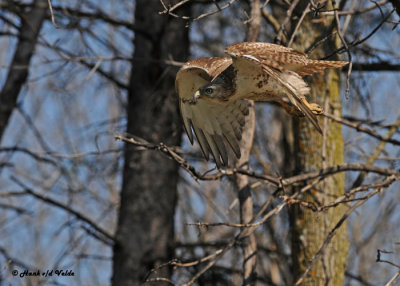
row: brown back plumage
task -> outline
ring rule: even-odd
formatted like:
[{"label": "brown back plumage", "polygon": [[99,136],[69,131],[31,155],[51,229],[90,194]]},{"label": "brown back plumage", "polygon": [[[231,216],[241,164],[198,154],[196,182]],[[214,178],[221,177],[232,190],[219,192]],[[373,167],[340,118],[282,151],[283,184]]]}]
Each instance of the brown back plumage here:
[{"label": "brown back plumage", "polygon": [[301,76],[309,75],[314,73],[321,72],[327,68],[338,68],[348,64],[348,62],[340,61],[330,61],[309,59],[307,54],[283,46],[267,43],[245,42],[230,46],[225,50],[230,54],[247,54],[255,56],[258,59],[264,64],[281,71],[285,69],[296,72]]},{"label": "brown back plumage", "polygon": [[199,68],[206,70],[209,75],[213,78],[217,76],[223,71],[231,64],[232,64],[232,58],[228,57],[211,57],[209,58],[201,58],[193,60],[186,62],[182,68],[182,69],[190,67]]}]

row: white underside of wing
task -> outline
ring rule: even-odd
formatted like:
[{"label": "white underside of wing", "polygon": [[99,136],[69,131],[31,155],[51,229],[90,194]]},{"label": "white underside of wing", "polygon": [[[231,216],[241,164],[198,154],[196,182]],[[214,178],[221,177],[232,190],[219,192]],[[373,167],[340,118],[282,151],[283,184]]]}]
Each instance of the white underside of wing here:
[{"label": "white underside of wing", "polygon": [[242,131],[245,121],[245,117],[248,111],[246,101],[235,101],[224,104],[216,104],[200,99],[196,104],[192,104],[181,102],[180,107],[182,116],[189,139],[193,138],[192,129],[196,135],[204,156],[208,159],[211,152],[216,162],[217,166],[226,165],[228,162],[228,154],[225,143],[228,143],[237,157],[240,157],[240,149],[239,144],[241,137]]},{"label": "white underside of wing", "polygon": [[222,104],[216,104],[200,98],[195,104],[193,101],[193,95],[200,87],[210,82],[210,78],[204,70],[195,68],[188,68],[178,72],[176,83],[177,92],[180,98],[180,109],[186,131],[191,142],[193,144],[193,129],[204,155],[208,160],[210,152],[212,154],[218,167],[228,164],[228,152],[225,144],[228,143],[236,156],[240,158],[240,149],[239,144],[241,137],[242,129],[245,122],[245,117],[248,112],[247,102],[242,100],[232,101]]}]

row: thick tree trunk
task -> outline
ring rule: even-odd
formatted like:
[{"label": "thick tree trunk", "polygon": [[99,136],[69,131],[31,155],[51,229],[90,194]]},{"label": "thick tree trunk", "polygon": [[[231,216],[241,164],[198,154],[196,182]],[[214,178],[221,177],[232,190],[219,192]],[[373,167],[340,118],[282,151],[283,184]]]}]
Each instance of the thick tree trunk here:
[{"label": "thick tree trunk", "polygon": [[[116,243],[114,249],[113,285],[138,285],[142,283],[149,271],[161,263],[166,262],[172,258],[172,250],[169,246],[173,243],[174,231],[174,214],[177,196],[178,167],[176,163],[154,150],[147,151],[138,149],[127,144],[125,150],[125,161],[118,227],[116,234]],[[127,133],[155,143],[161,142],[175,147],[181,143],[181,124],[174,84],[177,68],[165,65],[156,60],[166,60],[171,56],[174,60],[183,61],[188,58],[188,30],[185,26],[185,22],[158,13],[163,9],[158,0],[137,0],[135,12],[135,27],[143,33],[135,33],[134,50],[127,112],[128,118]],[[163,268],[155,273],[157,277],[169,277],[168,268]],[[185,15],[190,13],[186,10]]]},{"label": "thick tree trunk", "polygon": [[[0,94],[0,142],[8,123],[8,122],[13,110],[16,106],[18,95],[28,76],[30,61],[34,51],[42,24],[46,16],[47,6],[47,0],[35,0],[32,7],[29,12],[21,14],[21,25],[19,31],[19,37],[18,42],[9,70],[5,83]],[[10,5],[14,5],[11,2]]]},{"label": "thick tree trunk", "polygon": [[[322,137],[307,120],[301,119],[295,123],[295,156],[297,173],[305,172],[343,163],[344,159],[344,146],[341,126],[320,116],[319,120],[323,131]],[[322,213],[317,213],[300,206],[296,206],[291,209],[291,220],[292,248],[294,273],[296,279],[305,271],[309,262],[322,245],[324,240],[329,232],[339,220],[347,207],[341,205]],[[303,285],[343,285],[348,248],[348,244],[346,222],[343,225],[325,251],[321,259],[317,262],[304,281]],[[323,74],[318,74],[313,76],[310,83],[311,91],[310,101],[319,103],[323,108],[325,112],[341,117],[341,103],[339,87],[339,72],[335,70],[330,70]],[[344,194],[344,174],[339,174],[326,179],[314,187],[310,192],[303,195],[301,199],[318,204],[322,204]],[[326,34],[326,29],[333,23],[325,19],[316,25],[311,22],[311,18],[306,18],[298,33],[296,49],[303,50],[311,45],[317,38]],[[316,58],[322,57],[327,52],[335,48],[337,42],[328,40],[325,45],[314,51],[311,57]]]}]

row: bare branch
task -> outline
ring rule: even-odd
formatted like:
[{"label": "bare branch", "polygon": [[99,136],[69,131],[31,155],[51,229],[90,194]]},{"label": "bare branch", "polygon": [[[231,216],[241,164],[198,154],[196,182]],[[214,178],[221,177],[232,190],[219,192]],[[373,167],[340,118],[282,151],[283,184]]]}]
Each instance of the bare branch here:
[{"label": "bare branch", "polygon": [[[345,119],[340,118],[336,116],[326,113],[322,114],[328,118],[345,125],[353,128],[357,130],[358,131],[365,133],[381,141],[382,141],[393,144],[394,145],[400,145],[400,141],[396,139],[391,138],[391,136],[382,136],[370,129],[362,126],[363,123],[354,123]],[[398,120],[394,125],[397,129],[400,125],[400,123]]]},{"label": "bare branch", "polygon": [[[391,16],[395,10],[394,9],[384,17],[381,21],[368,35],[363,38],[359,40],[356,40],[350,43],[349,43],[347,48],[353,47],[361,44],[368,40],[371,37],[381,28],[384,23],[386,23]],[[345,48],[347,47],[343,46],[342,47],[336,50],[329,55],[321,59],[327,59],[334,55],[338,53],[341,53],[347,49]]]},{"label": "bare branch", "polygon": [[285,29],[285,27],[289,22],[291,18],[293,12],[295,8],[299,2],[299,0],[294,0],[291,4],[289,8],[286,13],[286,16],[281,25],[275,40],[276,43],[280,44],[282,43],[282,39],[284,35]]},{"label": "bare branch", "polygon": [[384,285],[386,286],[390,286],[395,284],[392,283],[396,282],[397,279],[400,278],[400,271],[399,271],[390,279],[392,280],[388,281],[389,282]]},{"label": "bare branch", "polygon": [[177,15],[179,14],[173,13],[175,9],[191,1],[184,0],[180,2],[179,2],[172,7],[167,7],[167,5],[162,1],[164,0],[160,0],[161,3],[164,9],[163,11],[159,12],[159,14],[166,14],[176,18],[180,18],[184,20],[196,21],[201,19],[218,13],[225,9],[229,8],[236,0],[231,0],[226,4],[220,8],[217,4],[217,9],[210,12],[204,13],[196,17],[182,16]]},{"label": "bare branch", "polygon": [[326,248],[329,244],[341,226],[346,220],[352,212],[365,203],[368,199],[381,191],[381,189],[380,188],[375,190],[369,194],[364,199],[364,200],[359,201],[352,206],[352,207],[347,210],[338,222],[329,233],[325,239],[323,243],[317,252],[313,257],[310,262],[307,268],[301,276],[296,282],[295,285],[300,285],[303,281],[304,279],[311,270],[316,262],[321,256]]},{"label": "bare branch", "polygon": [[296,184],[318,178],[322,178],[342,172],[349,171],[365,171],[387,176],[393,175],[399,178],[400,174],[400,171],[361,164],[345,164],[333,166],[310,172],[283,179],[273,176],[257,173],[253,171],[241,168],[239,169],[234,168],[232,169],[219,169],[216,174],[206,175],[201,174],[194,167],[179,155],[178,155],[176,147],[169,147],[162,143],[158,144],[149,143],[143,139],[128,138],[121,135],[115,135],[114,138],[137,146],[149,150],[158,150],[174,160],[192,176],[195,180],[218,180],[225,176],[229,176],[237,173],[265,181],[274,185],[279,188]]},{"label": "bare branch", "polygon": [[[110,234],[106,231],[102,229],[94,222],[93,221],[82,214],[74,210],[68,206],[49,198],[35,192],[26,186],[19,180],[16,177],[12,176],[11,178],[13,181],[24,189],[23,193],[31,195],[36,198],[51,205],[55,206],[73,215],[78,219],[86,223],[109,240],[113,242],[114,242],[115,238]],[[107,244],[111,245],[113,243],[107,242]],[[101,241],[105,242],[107,241],[103,240]]]},{"label": "bare branch", "polygon": [[310,9],[310,3],[308,3],[305,9],[304,9],[300,18],[296,24],[296,26],[292,33],[292,34],[289,41],[287,45],[288,47],[292,47],[291,46],[298,31],[301,25],[302,24],[305,17],[311,10]]},{"label": "bare branch", "polygon": [[[341,41],[346,51],[347,52],[349,65],[348,64],[347,68],[346,87],[345,96],[348,100],[348,96],[350,91],[350,76],[352,69],[352,65],[353,65],[352,61],[352,57],[347,43],[345,39],[341,28],[340,23],[339,17],[336,9],[334,10],[335,16],[335,20],[338,34]],[[335,2],[332,0],[332,7],[335,7],[333,2]]]},{"label": "bare branch", "polygon": [[[337,14],[340,16],[355,15],[359,15],[364,13],[369,12],[376,9],[380,6],[383,6],[387,4],[389,2],[386,0],[382,0],[380,1],[375,3],[369,6],[362,9],[356,10],[341,11],[337,11]],[[324,11],[318,12],[323,16],[334,16],[335,14],[335,9],[331,10],[333,11]]]}]

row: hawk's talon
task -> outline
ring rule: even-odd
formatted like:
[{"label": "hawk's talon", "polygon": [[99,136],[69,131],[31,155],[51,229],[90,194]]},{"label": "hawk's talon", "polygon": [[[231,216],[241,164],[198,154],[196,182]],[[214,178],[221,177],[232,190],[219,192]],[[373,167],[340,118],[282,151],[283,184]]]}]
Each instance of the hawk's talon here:
[{"label": "hawk's talon", "polygon": [[315,103],[311,103],[310,102],[309,107],[313,114],[318,115],[319,115],[323,113],[323,108],[319,105]]},{"label": "hawk's talon", "polygon": [[310,109],[313,114],[318,115],[322,114],[323,112],[323,108],[319,105],[316,103],[310,103],[304,98],[301,99],[304,104]]}]

